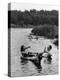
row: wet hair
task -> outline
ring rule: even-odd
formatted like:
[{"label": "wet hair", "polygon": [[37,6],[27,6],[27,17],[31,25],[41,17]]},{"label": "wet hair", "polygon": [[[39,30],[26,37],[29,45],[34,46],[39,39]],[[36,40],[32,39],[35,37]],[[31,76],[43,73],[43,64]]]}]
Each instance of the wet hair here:
[{"label": "wet hair", "polygon": [[21,45],[21,51],[22,51],[26,50],[24,49],[24,45]]},{"label": "wet hair", "polygon": [[52,47],[50,44],[49,47],[47,49],[49,52],[52,48]]}]

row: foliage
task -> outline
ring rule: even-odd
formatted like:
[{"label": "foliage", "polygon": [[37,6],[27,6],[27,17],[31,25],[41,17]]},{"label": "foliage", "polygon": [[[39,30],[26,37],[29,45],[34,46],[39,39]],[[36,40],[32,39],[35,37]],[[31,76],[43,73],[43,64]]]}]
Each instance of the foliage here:
[{"label": "foliage", "polygon": [[42,25],[38,27],[33,28],[33,30],[31,32],[35,35],[40,36],[44,36],[45,38],[49,38],[54,39],[52,38],[57,38],[58,32],[58,27],[54,25],[50,25],[47,24],[43,25]]},{"label": "foliage", "polygon": [[52,25],[50,24],[58,26],[58,11],[56,10],[49,11],[43,10],[38,11],[34,9],[33,9],[29,11],[28,10],[22,11],[24,12],[15,10],[9,11],[8,12],[8,16],[10,16],[10,18],[9,19],[11,24],[20,25],[22,25],[19,27],[22,27],[24,25],[34,25],[34,26],[46,24],[48,24]]}]

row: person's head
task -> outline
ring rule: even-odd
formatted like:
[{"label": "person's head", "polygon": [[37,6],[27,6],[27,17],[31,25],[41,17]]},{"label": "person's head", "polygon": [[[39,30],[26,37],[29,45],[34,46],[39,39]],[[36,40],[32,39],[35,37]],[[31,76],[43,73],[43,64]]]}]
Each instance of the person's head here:
[{"label": "person's head", "polygon": [[24,49],[24,45],[21,45],[21,51],[22,51],[26,50]]},{"label": "person's head", "polygon": [[52,47],[50,44],[49,47],[47,49],[49,52],[52,48]]},{"label": "person's head", "polygon": [[24,47],[24,45],[21,45],[21,47]]}]

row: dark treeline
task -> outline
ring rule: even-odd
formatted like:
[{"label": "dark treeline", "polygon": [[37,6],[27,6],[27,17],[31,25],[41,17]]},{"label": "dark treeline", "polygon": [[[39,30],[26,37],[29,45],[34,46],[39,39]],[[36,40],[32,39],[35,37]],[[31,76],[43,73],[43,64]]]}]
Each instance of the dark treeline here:
[{"label": "dark treeline", "polygon": [[11,10],[13,11],[8,11],[8,15],[10,15],[10,20],[11,24],[20,25],[22,25],[22,26],[19,27],[23,27],[23,25],[33,25],[35,26],[38,25],[48,24],[52,25],[50,24],[58,26],[58,11],[56,10],[49,11],[43,10],[38,11],[34,9],[33,9],[29,11],[27,10],[23,11]]}]

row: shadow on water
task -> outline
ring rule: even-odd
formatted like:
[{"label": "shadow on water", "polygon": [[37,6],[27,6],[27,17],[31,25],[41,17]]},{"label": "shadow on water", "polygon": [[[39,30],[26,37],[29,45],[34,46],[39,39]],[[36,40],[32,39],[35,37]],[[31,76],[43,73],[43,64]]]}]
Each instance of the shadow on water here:
[{"label": "shadow on water", "polygon": [[38,72],[39,74],[42,69],[41,62],[37,60],[31,60],[31,61],[35,66]]}]

